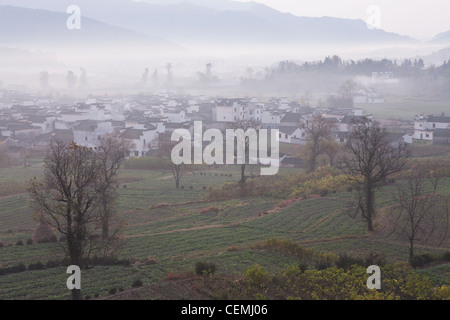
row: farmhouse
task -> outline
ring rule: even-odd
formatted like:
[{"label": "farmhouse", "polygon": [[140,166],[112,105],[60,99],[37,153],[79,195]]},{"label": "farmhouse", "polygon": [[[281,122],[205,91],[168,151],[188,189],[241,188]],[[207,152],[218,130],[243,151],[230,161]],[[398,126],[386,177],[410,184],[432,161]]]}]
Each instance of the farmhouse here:
[{"label": "farmhouse", "polygon": [[[450,117],[443,115],[433,115],[429,116],[419,115],[415,117],[414,126],[414,132],[413,139],[421,141],[428,141],[438,143],[448,143],[448,132],[450,129]],[[435,139],[437,136],[437,142]]]},{"label": "farmhouse", "polygon": [[305,134],[301,128],[293,126],[281,126],[277,129],[279,129],[279,141],[283,143],[287,143],[304,144],[305,142],[304,137],[305,139]]},{"label": "farmhouse", "polygon": [[129,152],[129,157],[141,157],[146,156],[151,149],[156,148],[158,135],[156,127],[152,126],[147,129],[140,129],[128,128],[121,132],[120,137],[128,141],[132,144],[132,148]]},{"label": "farmhouse", "polygon": [[91,147],[98,147],[100,144],[102,138],[106,135],[114,132],[111,122],[104,122],[92,120],[85,120],[78,123],[73,130],[74,142],[80,145]]}]

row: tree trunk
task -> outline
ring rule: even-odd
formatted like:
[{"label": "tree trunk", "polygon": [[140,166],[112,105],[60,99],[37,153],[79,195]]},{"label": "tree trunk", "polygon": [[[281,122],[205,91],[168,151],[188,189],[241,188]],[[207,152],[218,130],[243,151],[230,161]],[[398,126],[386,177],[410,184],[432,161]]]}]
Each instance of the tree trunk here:
[{"label": "tree trunk", "polygon": [[107,219],[103,221],[102,230],[102,240],[107,240],[109,237],[109,226],[108,221]]},{"label": "tree trunk", "polygon": [[366,216],[365,218],[367,222],[367,227],[369,232],[374,232],[373,221],[375,214],[375,207],[374,200],[375,202],[375,197],[373,189],[373,185],[369,180],[366,184],[365,188],[366,200]]},{"label": "tree trunk", "polygon": [[316,155],[312,154],[311,157],[310,161],[309,162],[309,172],[314,172],[316,169]]},{"label": "tree trunk", "polygon": [[102,227],[102,240],[107,240],[109,236],[109,210],[107,202],[106,204],[107,199],[103,199],[104,203],[103,204],[103,208]]},{"label": "tree trunk", "polygon": [[334,167],[334,159],[335,157],[331,155],[329,157],[329,161],[330,167]]},{"label": "tree trunk", "polygon": [[[74,235],[71,235],[67,240],[68,247],[71,264],[80,267],[81,257],[81,248],[76,239],[74,239]],[[72,289],[71,292],[72,296],[72,300],[82,300],[81,290],[79,289]]]},{"label": "tree trunk", "polygon": [[245,172],[246,166],[247,165],[243,164],[241,166],[241,178],[240,183],[243,184],[246,182]]},{"label": "tree trunk", "polygon": [[71,289],[72,299],[73,300],[82,300],[82,296],[81,291],[80,289],[73,289],[72,291]]},{"label": "tree trunk", "polygon": [[413,260],[414,256],[414,240],[412,239],[410,239],[409,246],[409,258],[410,262]]}]

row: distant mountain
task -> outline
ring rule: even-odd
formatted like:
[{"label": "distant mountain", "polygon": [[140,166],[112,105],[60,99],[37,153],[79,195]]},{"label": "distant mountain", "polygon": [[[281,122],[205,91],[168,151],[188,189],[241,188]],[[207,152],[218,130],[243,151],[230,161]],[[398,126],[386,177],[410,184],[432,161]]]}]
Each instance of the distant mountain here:
[{"label": "distant mountain", "polygon": [[431,40],[432,43],[441,44],[446,44],[450,45],[450,30],[445,32],[444,32],[437,35]]},{"label": "distant mountain", "polygon": [[[83,16],[98,20],[108,24],[171,40],[186,45],[198,43],[241,44],[309,44],[313,43],[324,44],[366,44],[405,43],[414,42],[411,38],[379,30],[370,30],[364,21],[326,17],[318,18],[298,17],[288,13],[283,13],[269,7],[253,2],[244,3],[225,0],[190,0],[194,3],[178,0],[143,0],[139,1],[125,0],[79,0],[75,3],[80,6]],[[27,7],[58,11],[64,14],[67,7],[73,4],[74,0],[0,0],[0,4],[10,4]]]},{"label": "distant mountain", "polygon": [[123,47],[129,45],[138,45],[144,47],[180,49],[176,45],[166,40],[123,28],[111,25],[85,17],[82,21],[80,30],[69,30],[66,25],[69,15],[64,13],[44,10],[32,9],[9,6],[0,6],[0,45],[29,45],[39,47],[43,49],[57,47],[74,47],[78,46],[93,47],[105,46],[116,47]]},{"label": "distant mountain", "polygon": [[446,47],[446,48],[441,49],[434,52],[430,54],[421,56],[422,59],[424,60],[425,64],[432,64],[438,66],[442,65],[445,61],[450,61],[450,47]]},{"label": "distant mountain", "polygon": [[179,4],[184,2],[188,2],[194,5],[208,8],[223,11],[227,10],[230,11],[244,11],[248,10],[253,6],[259,3],[252,1],[246,1],[246,2],[226,0],[139,0],[146,3],[161,5],[174,4]]}]

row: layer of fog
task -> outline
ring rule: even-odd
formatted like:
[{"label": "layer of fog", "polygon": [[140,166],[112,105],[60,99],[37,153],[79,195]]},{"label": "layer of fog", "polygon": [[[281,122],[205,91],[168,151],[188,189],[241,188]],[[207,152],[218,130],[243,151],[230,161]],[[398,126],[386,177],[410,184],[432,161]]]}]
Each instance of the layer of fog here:
[{"label": "layer of fog", "polygon": [[[181,48],[168,52],[149,47],[130,47],[94,45],[79,47],[33,47],[26,45],[19,47],[0,47],[0,79],[3,89],[18,89],[39,94],[83,95],[125,92],[129,93],[144,92],[150,93],[168,89],[168,80],[169,74],[168,66],[170,62],[170,72],[173,78],[172,89],[202,92],[202,89],[220,92],[221,89],[238,88],[243,78],[249,77],[249,69],[254,79],[261,79],[265,77],[269,69],[286,60],[298,63],[317,61],[336,54],[344,60],[358,60],[367,58],[396,60],[400,62],[406,58],[426,57],[442,48],[435,45],[404,45],[395,47],[369,46],[338,47],[329,45],[317,46],[302,45],[296,46],[275,46],[265,45],[248,47],[238,46],[221,46],[217,44],[193,44],[188,48]],[[66,79],[68,71],[72,71],[79,78],[84,69],[88,80],[84,88],[68,88]],[[205,87],[199,79],[201,73],[206,74],[206,64],[210,64],[210,71],[217,81]],[[48,72],[50,90],[43,91],[40,81],[40,73]],[[440,65],[443,61],[427,61]],[[158,74],[155,82],[154,73]],[[143,77],[147,79],[143,84]],[[242,89],[235,91],[241,93]]]}]

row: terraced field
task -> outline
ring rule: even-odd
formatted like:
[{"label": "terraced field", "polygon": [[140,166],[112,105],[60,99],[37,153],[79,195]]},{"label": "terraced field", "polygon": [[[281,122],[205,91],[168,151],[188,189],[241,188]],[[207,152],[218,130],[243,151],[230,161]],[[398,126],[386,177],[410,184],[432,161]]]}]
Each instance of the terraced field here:
[{"label": "terraced field", "polygon": [[[333,194],[329,197],[313,197],[279,206],[281,199],[257,197],[209,202],[204,199],[204,189],[211,186],[217,187],[226,182],[237,182],[239,178],[238,167],[227,167],[211,171],[188,173],[183,176],[181,184],[184,188],[177,190],[170,172],[127,170],[121,171],[117,210],[126,225],[124,233],[124,245],[118,258],[132,261],[131,266],[99,266],[82,272],[83,295],[92,297],[106,295],[111,288],[130,289],[134,280],[139,279],[145,284],[154,284],[176,274],[192,271],[196,261],[205,260],[215,263],[218,268],[217,272],[225,274],[241,274],[248,267],[257,262],[269,270],[278,270],[299,261],[295,258],[261,250],[254,246],[269,238],[290,239],[319,251],[338,253],[346,252],[355,255],[366,256],[370,251],[385,255],[388,261],[406,260],[408,256],[408,244],[385,238],[382,233],[367,234],[361,219],[350,219],[345,210],[350,193]],[[25,240],[30,239],[36,224],[25,192],[0,198],[0,242],[4,245],[0,249],[0,263],[2,267],[51,261],[60,259],[64,253],[60,243],[51,243],[27,245]],[[58,267],[37,271],[29,271],[0,276],[0,299],[68,299],[65,268]],[[448,266],[438,267],[425,271],[438,282],[445,282],[448,275]],[[379,192],[378,201],[380,208],[392,204],[391,191],[388,187]],[[418,247],[416,252],[443,252],[446,248]],[[14,176],[9,172],[0,171],[0,179]],[[26,178],[41,173],[37,166]],[[446,181],[444,191],[450,193],[450,181]],[[218,209],[204,213],[200,212],[209,206]],[[25,245],[15,245],[20,239]]]}]

